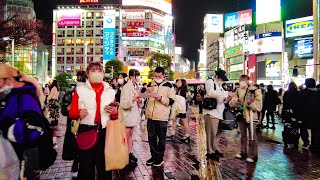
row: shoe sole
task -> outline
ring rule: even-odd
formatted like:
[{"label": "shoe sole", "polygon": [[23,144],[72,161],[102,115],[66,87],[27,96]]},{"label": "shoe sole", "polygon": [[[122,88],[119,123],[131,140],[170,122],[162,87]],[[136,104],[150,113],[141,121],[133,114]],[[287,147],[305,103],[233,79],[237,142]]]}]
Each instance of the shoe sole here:
[{"label": "shoe sole", "polygon": [[155,163],[153,162],[151,163],[146,163],[147,166],[151,166]]},{"label": "shoe sole", "polygon": [[159,164],[153,164],[154,167],[159,167],[163,165],[164,163],[164,161],[163,161]]}]

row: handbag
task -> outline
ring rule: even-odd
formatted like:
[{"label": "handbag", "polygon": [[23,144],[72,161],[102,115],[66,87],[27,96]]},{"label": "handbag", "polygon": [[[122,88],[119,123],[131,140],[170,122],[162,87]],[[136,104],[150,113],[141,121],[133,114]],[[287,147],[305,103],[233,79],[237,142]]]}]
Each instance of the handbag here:
[{"label": "handbag", "polygon": [[120,122],[120,120],[111,120],[107,122],[107,127],[105,143],[105,161],[106,171],[114,170],[118,170],[122,169],[129,164],[129,153],[126,134],[126,130],[124,122]]},{"label": "handbag", "polygon": [[97,129],[89,130],[90,131],[83,132],[76,134],[76,141],[77,145],[80,150],[87,150],[91,148],[97,144],[98,142],[98,136],[100,125],[100,120],[98,123]]},{"label": "handbag", "polygon": [[75,135],[76,135],[80,124],[80,121],[78,120],[72,120],[71,123],[71,132]]},{"label": "handbag", "polygon": [[3,137],[1,131],[0,132],[0,155],[1,159],[0,164],[0,179],[15,180],[19,179],[20,171],[20,162],[13,147],[9,141]]},{"label": "handbag", "polygon": [[223,118],[219,123],[219,127],[223,130],[232,130],[236,127],[237,123],[237,117],[234,111],[228,108],[224,110],[223,114]]},{"label": "handbag", "polygon": [[[205,97],[203,100],[203,109],[211,110],[216,109],[217,105],[217,100],[215,98],[211,98]],[[214,90],[216,90],[216,85],[214,82]]]}]

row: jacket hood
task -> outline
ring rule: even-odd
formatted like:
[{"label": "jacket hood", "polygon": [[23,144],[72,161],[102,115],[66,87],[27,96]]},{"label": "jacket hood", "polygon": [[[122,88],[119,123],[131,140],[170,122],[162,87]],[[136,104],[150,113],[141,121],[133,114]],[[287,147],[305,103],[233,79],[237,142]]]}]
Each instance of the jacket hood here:
[{"label": "jacket hood", "polygon": [[15,94],[25,92],[27,91],[32,93],[36,94],[36,88],[33,84],[28,82],[24,82],[25,84],[24,86],[16,88],[12,88],[11,93]]}]

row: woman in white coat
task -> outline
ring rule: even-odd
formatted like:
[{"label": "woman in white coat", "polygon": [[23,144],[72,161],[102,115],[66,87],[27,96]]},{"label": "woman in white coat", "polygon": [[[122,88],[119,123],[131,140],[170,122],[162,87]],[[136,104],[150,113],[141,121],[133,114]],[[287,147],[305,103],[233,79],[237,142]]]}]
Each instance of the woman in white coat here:
[{"label": "woman in white coat", "polygon": [[[119,117],[120,121],[125,121],[128,146],[129,151],[131,151],[132,143],[132,139],[134,128],[135,126],[139,125],[140,121],[141,121],[140,110],[143,104],[143,100],[139,96],[139,88],[138,84],[140,80],[140,73],[139,71],[135,69],[131,69],[129,72],[129,79],[127,83],[123,86],[121,93],[120,103],[119,110]],[[134,153],[130,153],[129,158],[130,164],[136,164],[138,160],[133,154]]]}]

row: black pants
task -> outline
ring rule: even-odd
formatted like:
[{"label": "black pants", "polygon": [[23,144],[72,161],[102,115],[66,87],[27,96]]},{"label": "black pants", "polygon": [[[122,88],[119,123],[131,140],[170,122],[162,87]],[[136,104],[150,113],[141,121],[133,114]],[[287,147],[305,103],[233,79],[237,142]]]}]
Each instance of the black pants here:
[{"label": "black pants", "polygon": [[318,153],[320,153],[320,133],[319,129],[315,128],[313,129],[311,129],[311,144],[309,148],[311,152]]},{"label": "black pants", "polygon": [[267,118],[267,125],[268,127],[270,121],[270,117],[271,115],[272,125],[275,126],[275,119],[274,114],[274,110],[267,110],[266,116]]},{"label": "black pants", "polygon": [[305,128],[300,128],[300,132],[301,138],[304,144],[305,146],[306,144],[306,146],[310,144],[309,138],[309,134],[307,129]]},{"label": "black pants", "polygon": [[[79,159],[79,167],[77,179],[80,180],[95,180],[95,168],[97,169],[98,177],[99,180],[112,180],[112,171],[105,171],[105,158],[104,154],[105,142],[106,130],[104,129],[100,130],[98,144],[88,150],[80,150],[78,151]],[[81,127],[80,125],[79,129],[79,131]]]},{"label": "black pants", "polygon": [[150,148],[151,155],[153,159],[159,160],[163,160],[165,150],[166,142],[167,122],[168,121],[159,121],[148,119],[147,123],[148,137],[149,144]]},{"label": "black pants", "polygon": [[203,110],[203,104],[201,100],[199,103],[198,101],[199,105],[199,114],[202,114]]}]

